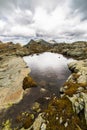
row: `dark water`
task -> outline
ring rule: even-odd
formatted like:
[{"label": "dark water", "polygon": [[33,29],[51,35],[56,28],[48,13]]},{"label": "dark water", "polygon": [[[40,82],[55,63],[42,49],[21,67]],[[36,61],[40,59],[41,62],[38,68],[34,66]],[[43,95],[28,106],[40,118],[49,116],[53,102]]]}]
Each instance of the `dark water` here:
[{"label": "dark water", "polygon": [[16,104],[9,109],[4,113],[0,113],[3,120],[6,120],[11,118],[13,122],[13,124],[16,124],[15,119],[16,116],[20,113],[26,111],[31,111],[31,107],[34,102],[39,102],[41,105],[42,110],[47,104],[52,97],[55,96],[59,96],[59,90],[60,88],[64,83],[70,74],[70,72],[68,68],[67,63],[68,63],[73,60],[72,59],[68,59],[59,54],[51,53],[47,52],[39,55],[28,56],[24,57],[24,60],[30,68],[31,69],[31,73],[30,74],[35,81],[37,82],[38,86],[39,87],[29,89],[27,95],[17,104]]}]

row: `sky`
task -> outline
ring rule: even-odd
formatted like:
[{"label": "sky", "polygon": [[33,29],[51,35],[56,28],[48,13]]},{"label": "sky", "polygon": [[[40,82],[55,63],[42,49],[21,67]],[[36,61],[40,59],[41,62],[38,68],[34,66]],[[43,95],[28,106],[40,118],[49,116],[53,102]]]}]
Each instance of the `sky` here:
[{"label": "sky", "polygon": [[63,41],[64,42],[69,42],[77,40],[77,41],[86,40],[87,42],[87,0],[0,0],[0,40],[3,41],[9,41],[26,43],[32,38],[36,39],[41,38],[49,40],[56,40],[59,42]]}]

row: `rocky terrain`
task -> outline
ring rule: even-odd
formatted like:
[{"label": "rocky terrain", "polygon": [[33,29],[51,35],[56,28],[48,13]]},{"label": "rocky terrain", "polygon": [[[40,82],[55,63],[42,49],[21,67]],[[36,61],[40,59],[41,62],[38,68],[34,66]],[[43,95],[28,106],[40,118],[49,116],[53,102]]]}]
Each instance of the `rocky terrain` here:
[{"label": "rocky terrain", "polygon": [[36,54],[48,51],[49,52],[59,53],[64,55],[68,57],[72,57],[79,60],[84,59],[86,59],[87,57],[87,42],[75,42],[71,44],[69,43],[60,43],[50,44],[46,42],[45,45],[43,40],[37,41],[31,40],[28,44],[23,47],[28,49],[27,50],[31,53],[30,54],[38,53]]},{"label": "rocky terrain", "polygon": [[22,83],[24,78],[29,74],[30,71],[27,67],[26,69],[26,65],[21,57],[11,56],[3,56],[3,57],[0,62],[0,108],[3,107],[4,107],[13,103],[17,102],[21,100],[23,95]]},{"label": "rocky terrain", "polygon": [[87,58],[87,42],[79,41],[81,42],[75,42],[71,44],[69,43],[58,43],[52,44],[43,40],[33,41],[35,40],[29,40],[31,41],[27,44],[23,46],[20,45],[22,44],[16,43],[18,44],[11,43],[13,42],[4,43],[0,42],[0,58],[3,55],[7,55],[5,56],[12,55],[20,56],[22,57],[28,55],[32,55],[36,53],[37,54],[45,52],[52,52],[62,54],[66,56],[67,57],[72,57],[79,60],[83,59],[82,60]]},{"label": "rocky terrain", "polygon": [[[23,46],[19,44],[13,44],[12,42],[6,43],[4,43],[0,42],[0,114],[3,118],[3,121],[0,120],[0,129],[3,130],[26,130],[24,129],[31,130],[83,130],[87,130],[87,42],[77,42],[70,44],[60,43],[62,44],[49,44],[49,43],[44,41],[44,40],[37,41],[31,40],[27,45]],[[4,118],[6,114],[10,111],[12,112],[11,109],[14,105],[15,104],[19,104],[24,95],[27,95],[27,92],[29,92],[31,87],[37,87],[37,83],[27,74],[31,73],[29,67],[28,69],[22,58],[23,56],[37,53],[47,52],[45,51],[59,53],[64,55],[68,57],[72,57],[76,59],[77,59],[77,61],[70,63],[68,66],[72,73],[71,74],[60,90],[60,98],[57,98],[56,96],[52,98],[47,107],[47,108],[42,111],[40,107],[40,105],[37,101],[32,107],[32,111],[28,112],[24,111],[16,115],[15,120],[13,120],[8,118]],[[15,124],[16,121],[16,126]]]}]

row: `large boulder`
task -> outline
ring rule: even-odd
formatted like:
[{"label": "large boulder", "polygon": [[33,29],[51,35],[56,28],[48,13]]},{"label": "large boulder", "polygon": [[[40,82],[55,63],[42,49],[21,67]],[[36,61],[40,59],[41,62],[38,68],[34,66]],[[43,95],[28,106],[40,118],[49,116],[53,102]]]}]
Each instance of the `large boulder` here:
[{"label": "large boulder", "polygon": [[2,61],[1,59],[0,70],[0,108],[2,108],[10,104],[15,103],[21,100],[22,98],[23,92],[24,90],[22,88],[23,80],[25,77],[26,76],[27,76],[30,71],[31,70],[27,68],[25,63],[24,62],[22,58],[13,56],[8,56],[10,57],[3,57]]}]

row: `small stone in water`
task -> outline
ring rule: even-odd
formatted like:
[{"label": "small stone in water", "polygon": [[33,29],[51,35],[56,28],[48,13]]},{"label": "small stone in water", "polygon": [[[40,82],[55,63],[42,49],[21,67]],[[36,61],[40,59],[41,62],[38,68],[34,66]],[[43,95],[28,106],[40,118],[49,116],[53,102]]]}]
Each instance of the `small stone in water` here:
[{"label": "small stone in water", "polygon": [[50,100],[50,97],[45,97],[46,100]]},{"label": "small stone in water", "polygon": [[46,89],[45,88],[41,88],[40,91],[40,92],[44,93],[42,92],[46,92]]}]

